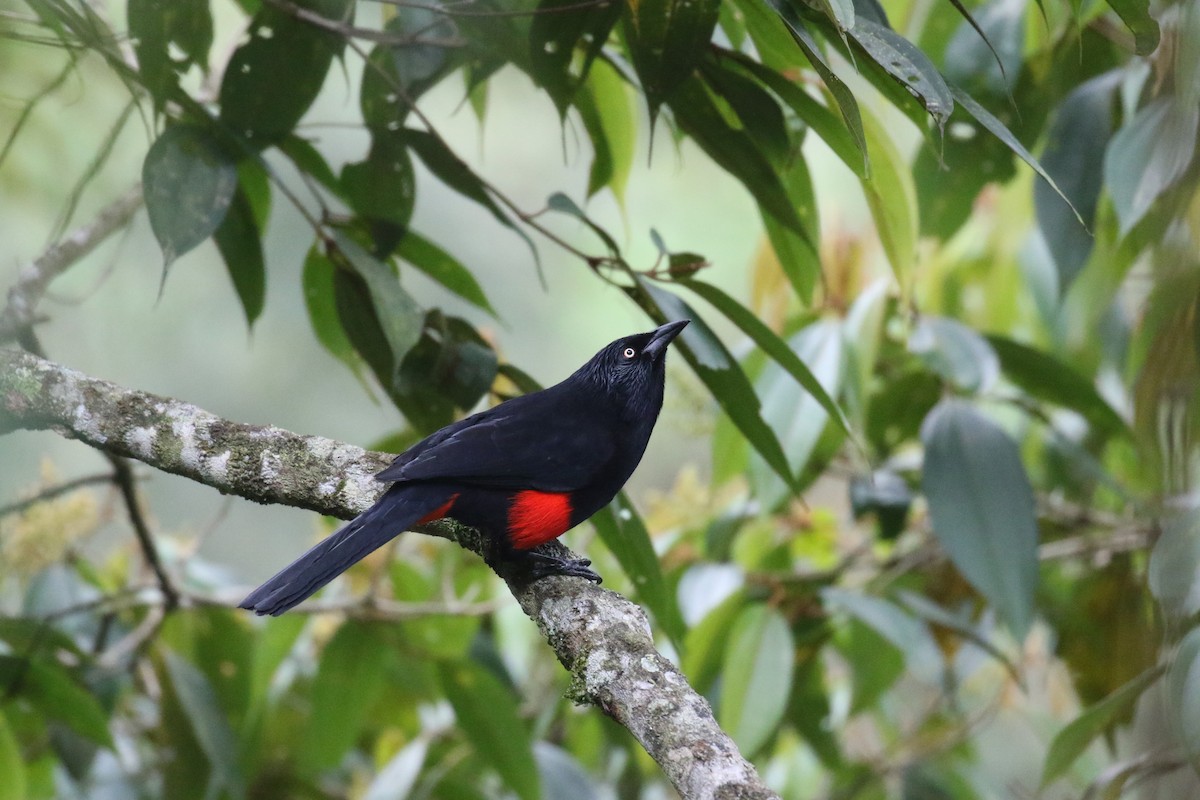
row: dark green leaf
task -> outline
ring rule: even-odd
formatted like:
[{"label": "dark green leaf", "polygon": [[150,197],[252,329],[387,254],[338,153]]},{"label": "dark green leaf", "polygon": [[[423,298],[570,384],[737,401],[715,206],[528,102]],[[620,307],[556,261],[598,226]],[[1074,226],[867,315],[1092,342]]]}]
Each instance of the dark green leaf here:
[{"label": "dark green leaf", "polygon": [[[1114,72],[1101,75],[1075,88],[1058,106],[1048,132],[1042,162],[1048,174],[1053,177],[1081,215],[1086,225],[1093,226],[1103,182],[1103,171],[1096,169],[1096,164],[1101,163],[1113,129],[1113,110],[1119,74]],[[1034,189],[1038,225],[1057,267],[1059,292],[1063,293],[1089,258],[1094,241],[1087,230],[1073,219],[1070,207],[1043,182],[1037,182]]]},{"label": "dark green leaf", "polygon": [[783,701],[790,693],[794,662],[794,645],[788,624],[777,610],[762,604],[754,604],[742,611],[734,626],[732,635],[726,647],[718,718],[745,756],[752,757],[764,746],[781,721],[786,707]]},{"label": "dark green leaf", "polygon": [[763,154],[775,165],[782,165],[788,158],[792,145],[783,112],[774,96],[764,88],[758,81],[730,68],[726,60],[710,55],[701,63],[701,73],[714,98],[726,104]]},{"label": "dark green leaf", "polygon": [[1108,4],[1118,15],[1134,35],[1135,41],[1135,51],[1138,55],[1147,56],[1157,48],[1160,37],[1159,23],[1150,15],[1148,0],[1108,0]]},{"label": "dark green leaf", "polygon": [[989,131],[997,137],[1049,184],[1049,185],[1070,207],[1078,223],[1086,226],[1078,211],[1038,161],[1016,138],[1008,128],[990,112],[985,109],[968,94],[954,85],[949,86],[956,102]]},{"label": "dark green leaf", "polygon": [[457,34],[451,17],[440,11],[440,3],[435,1],[419,5],[397,6],[395,15],[384,26],[384,31],[401,39],[409,36],[412,40],[399,44],[380,44],[371,50],[364,70],[360,92],[360,105],[366,125],[374,132],[399,131],[418,97],[445,75],[451,65],[450,53]]},{"label": "dark green leaf", "polygon": [[469,323],[434,310],[427,314],[421,338],[404,359],[392,391],[392,398],[414,426],[426,434],[453,421],[456,411],[466,411],[473,407],[493,383],[497,370],[496,354]]},{"label": "dark green leaf", "polygon": [[943,317],[923,316],[918,321],[909,338],[909,350],[921,357],[928,367],[948,382],[965,392],[984,393],[994,386],[1000,371],[999,360],[988,340],[973,329],[955,320]]},{"label": "dark green leaf", "polygon": [[1106,730],[1119,718],[1125,715],[1145,690],[1151,686],[1162,674],[1162,669],[1159,667],[1146,671],[1099,702],[1084,710],[1079,716],[1060,731],[1051,743],[1043,768],[1041,782],[1043,787],[1065,773],[1096,737]]},{"label": "dark green leaf", "polygon": [[735,622],[740,616],[747,601],[744,591],[735,591],[690,628],[684,641],[681,668],[698,691],[707,691],[720,675],[722,662],[729,652],[728,641]]},{"label": "dark green leaf", "polygon": [[792,487],[795,481],[777,436],[763,420],[758,398],[738,363],[695,311],[678,297],[643,280],[639,280],[636,289],[629,290],[632,296],[655,321],[661,324],[669,320],[689,318],[692,322],[680,335],[676,346],[736,426],[787,486]]},{"label": "dark green leaf", "polygon": [[311,142],[295,134],[290,134],[279,145],[280,151],[289,158],[299,171],[311,177],[327,189],[337,195],[341,195],[342,187],[326,160]]},{"label": "dark green leaf", "polygon": [[530,735],[520,717],[516,701],[511,692],[487,671],[469,663],[442,665],[440,672],[445,695],[454,709],[461,730],[478,754],[498,772],[508,786],[523,800],[539,800],[541,793],[539,777],[533,755]]},{"label": "dark green leaf", "polygon": [[[156,108],[160,110],[178,86],[179,76],[195,65],[207,72],[209,51],[213,38],[213,25],[209,3],[203,2],[177,2],[173,0],[129,0],[126,12],[130,40],[137,58],[138,70],[144,86],[154,99]],[[181,57],[172,57],[172,46],[176,47]]]},{"label": "dark green leaf", "polygon": [[893,646],[903,655],[906,668],[915,676],[928,683],[936,683],[940,681],[943,665],[941,653],[926,624],[887,599],[834,587],[828,587],[821,590],[821,602],[831,611],[840,611],[858,620]]},{"label": "dark green leaf", "polygon": [[[601,50],[621,15],[624,3],[612,0],[580,5],[577,0],[540,0],[530,24],[529,39],[531,76],[551,96],[561,116],[565,116],[574,95],[586,78],[594,60]],[[581,57],[576,59],[576,48],[582,49]]]},{"label": "dark green leaf", "polygon": [[1006,433],[963,401],[950,398],[939,403],[928,415],[920,433],[925,448],[923,483],[935,535],[959,571],[986,597],[1018,639],[1023,639],[1032,622],[1034,594],[1038,578],[1038,537],[1033,494],[1015,443]]},{"label": "dark green leaf", "polygon": [[253,210],[245,192],[240,189],[235,192],[232,202],[224,219],[213,235],[243,308],[248,326],[252,327],[264,307],[266,283],[265,268],[260,232]]},{"label": "dark green leaf", "polygon": [[719,165],[742,183],[765,212],[799,235],[808,235],[781,181],[777,170],[764,155],[755,141],[745,130],[732,127],[718,108],[702,81],[694,77],[689,77],[679,84],[671,100],[671,107],[678,125],[690,137]]},{"label": "dark green leaf", "polygon": [[483,290],[471,272],[460,262],[448,253],[432,242],[409,230],[397,249],[397,255],[406,262],[415,267],[456,295],[470,303],[496,317],[496,312],[488,300]]},{"label": "dark green leaf", "polygon": [[683,639],[685,627],[673,594],[664,579],[660,563],[645,525],[627,496],[621,492],[611,504],[590,518],[605,545],[612,552],[636,589],[638,600],[649,608],[659,625],[677,646]]},{"label": "dark green leaf", "polygon": [[403,237],[413,211],[415,194],[415,179],[412,163],[401,134],[384,131],[374,133],[370,153],[365,161],[344,165],[340,179],[344,196],[355,211],[368,222],[377,255],[387,255]]},{"label": "dark green leaf", "polygon": [[305,764],[314,773],[336,765],[358,737],[370,711],[383,690],[389,651],[370,625],[351,621],[343,623],[322,650],[312,689],[312,710],[306,726],[307,733]]},{"label": "dark green leaf", "polygon": [[327,351],[347,366],[361,381],[361,363],[339,320],[335,296],[335,276],[338,269],[317,244],[313,246],[307,254],[302,271],[302,285],[310,323],[318,340]]},{"label": "dark green leaf", "polygon": [[163,252],[165,269],[178,257],[191,250],[210,236],[223,221],[237,187],[237,169],[234,161],[216,142],[206,129],[185,125],[168,127],[147,152],[142,173],[145,201],[152,229]]},{"label": "dark green leaf", "polygon": [[88,689],[78,683],[68,670],[55,661],[47,659],[33,659],[10,655],[0,655],[0,685],[8,696],[16,695],[23,698],[37,709],[38,713],[45,718],[64,724],[80,735],[97,744],[112,748],[113,742],[108,727],[108,714]]},{"label": "dark green leaf", "polygon": [[943,125],[953,111],[955,98],[936,68],[919,48],[891,29],[866,18],[861,18],[847,32],[854,41],[858,43],[868,56],[898,82],[921,100],[926,110],[939,125]]},{"label": "dark green leaf", "polygon": [[[221,121],[257,150],[280,141],[290,134],[319,93],[333,59],[344,45],[341,36],[299,19],[272,5],[266,5],[256,14],[249,27],[250,39],[235,50],[225,70],[220,89]],[[354,0],[296,0],[295,5],[336,22],[353,22]]]},{"label": "dark green leaf", "polygon": [[637,125],[629,90],[625,81],[606,60],[595,64],[581,90],[576,96],[574,101],[592,143],[594,154],[589,173],[588,190],[589,197],[608,185],[620,203],[623,199],[625,187],[633,164],[636,141]]},{"label": "dark green leaf", "polygon": [[633,63],[646,95],[652,122],[662,103],[670,99],[674,91],[689,78],[708,48],[719,16],[720,0],[637,0],[625,6],[628,11],[624,18],[625,37]]},{"label": "dark green leaf", "polygon": [[977,97],[987,96],[1005,99],[1011,97],[1012,85],[1021,69],[1025,38],[1025,3],[1011,0],[991,0],[977,9],[974,16],[960,0],[951,0],[954,6],[964,18],[947,45],[943,60],[943,69],[948,79],[963,87]]},{"label": "dark green leaf", "polygon": [[244,787],[238,764],[237,739],[222,711],[220,703],[210,683],[201,671],[177,654],[167,651],[164,657],[164,664],[174,692],[190,726],[193,735],[209,764],[208,789],[206,793],[215,796],[221,791],[226,791],[235,796],[243,795]]},{"label": "dark green leaf", "polygon": [[682,285],[699,295],[738,326],[745,333],[777,364],[793,377],[830,416],[847,435],[853,436],[849,423],[840,407],[828,393],[809,366],[797,356],[795,351],[771,330],[755,315],[717,287],[697,280],[681,280]]},{"label": "dark green leaf", "polygon": [[999,361],[1004,374],[1008,379],[1034,397],[1074,410],[1083,416],[1093,428],[1107,435],[1129,432],[1126,423],[1100,395],[1093,384],[1068,364],[1047,353],[999,335],[991,335],[986,337]]},{"label": "dark green leaf", "polygon": [[377,372],[385,362],[378,358],[372,359],[356,339],[349,326],[359,322],[358,315],[370,315],[378,326],[384,340],[371,346],[386,345],[392,373],[384,372],[378,376],[387,387],[394,383],[399,364],[420,338],[424,316],[416,302],[403,288],[394,272],[346,236],[340,233],[335,236],[337,251],[330,254],[343,269],[357,277],[362,284],[358,300],[367,299],[366,307],[344,306],[339,298],[339,316],[351,339],[362,354]]}]

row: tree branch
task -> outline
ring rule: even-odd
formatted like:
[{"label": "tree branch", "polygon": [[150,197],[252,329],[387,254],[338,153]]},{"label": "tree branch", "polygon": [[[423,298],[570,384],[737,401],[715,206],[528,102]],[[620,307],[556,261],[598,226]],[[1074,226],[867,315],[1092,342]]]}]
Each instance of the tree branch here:
[{"label": "tree branch", "polygon": [[[0,433],[18,429],[51,429],[116,456],[135,458],[161,470],[186,477],[230,494],[258,502],[291,505],[348,520],[370,506],[385,487],[373,478],[391,457],[321,437],[299,435],[279,428],[230,422],[187,403],[117,386],[19,351],[0,350]],[[636,737],[685,800],[725,798],[776,798],[716,722],[707,701],[692,689],[678,669],[655,649],[643,610],[623,597],[578,578],[553,577],[531,582],[501,569],[501,575],[525,612],[534,620],[559,659],[572,675],[572,699],[597,706]],[[473,529],[445,520],[417,528],[422,532],[447,538],[487,558],[492,554],[489,540]]]}]

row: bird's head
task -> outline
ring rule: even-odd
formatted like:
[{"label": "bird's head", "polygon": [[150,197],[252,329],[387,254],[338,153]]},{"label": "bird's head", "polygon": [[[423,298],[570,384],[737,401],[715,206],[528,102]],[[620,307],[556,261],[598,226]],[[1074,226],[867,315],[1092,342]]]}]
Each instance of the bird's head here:
[{"label": "bird's head", "polygon": [[613,341],[600,351],[576,373],[577,377],[586,379],[599,390],[608,394],[630,410],[652,408],[655,415],[661,406],[665,379],[665,356],[668,346],[691,320],[684,319],[667,323],[652,331],[626,336]]}]

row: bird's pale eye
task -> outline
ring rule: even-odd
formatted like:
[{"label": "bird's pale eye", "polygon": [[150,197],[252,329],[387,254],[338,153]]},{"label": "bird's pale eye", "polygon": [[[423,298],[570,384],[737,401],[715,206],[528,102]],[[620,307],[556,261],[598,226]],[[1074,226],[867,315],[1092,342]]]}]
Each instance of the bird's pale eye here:
[{"label": "bird's pale eye", "polygon": [[632,359],[636,354],[636,350],[631,347],[627,347],[623,352],[623,356],[627,359]]}]

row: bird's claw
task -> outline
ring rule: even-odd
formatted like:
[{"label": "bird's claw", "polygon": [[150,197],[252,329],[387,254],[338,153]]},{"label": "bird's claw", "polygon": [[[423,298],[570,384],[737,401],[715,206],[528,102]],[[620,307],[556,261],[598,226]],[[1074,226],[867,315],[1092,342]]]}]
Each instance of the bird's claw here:
[{"label": "bird's claw", "polygon": [[590,568],[592,562],[587,558],[573,559],[566,559],[539,553],[529,553],[530,569],[530,575],[535,579],[558,575],[582,578],[597,584],[601,584],[603,579],[599,574]]}]

